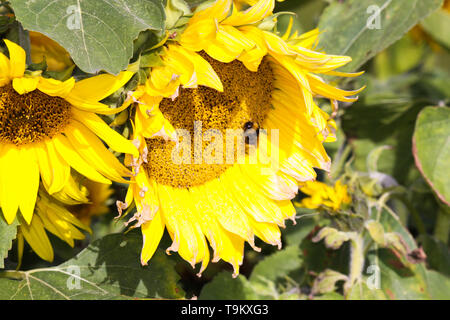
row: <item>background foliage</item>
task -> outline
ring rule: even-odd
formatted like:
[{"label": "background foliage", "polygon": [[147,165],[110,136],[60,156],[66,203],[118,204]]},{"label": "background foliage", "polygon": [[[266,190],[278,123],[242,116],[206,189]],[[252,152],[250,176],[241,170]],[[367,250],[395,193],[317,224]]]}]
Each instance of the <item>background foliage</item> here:
[{"label": "background foliage", "polygon": [[[21,268],[17,271],[16,234],[16,223],[8,227],[0,218],[0,286],[0,299],[111,299],[156,298],[245,299],[450,299],[450,258],[448,245],[450,221],[449,143],[450,129],[450,73],[449,12],[441,8],[443,0],[288,0],[277,4],[277,11],[295,11],[295,28],[302,32],[318,27],[322,32],[318,48],[330,54],[345,54],[353,57],[353,62],[343,69],[347,71],[366,70],[365,74],[355,80],[337,83],[341,87],[351,89],[367,85],[356,104],[342,104],[336,118],[340,128],[338,142],[326,146],[335,163],[330,175],[320,174],[322,180],[330,184],[340,179],[348,185],[353,201],[351,209],[336,214],[325,210],[309,210],[298,208],[298,223],[284,230],[284,245],[281,251],[260,243],[263,253],[257,254],[247,247],[241,276],[232,280],[230,266],[220,262],[209,266],[202,278],[197,278],[194,270],[177,256],[167,256],[162,250],[170,244],[167,236],[147,268],[139,265],[139,252],[142,245],[139,231],[124,233],[122,224],[112,219],[117,213],[112,205],[111,214],[93,219],[93,235],[73,248],[52,237],[57,257],[52,265],[42,262],[26,246]],[[141,65],[154,63],[147,49],[158,42],[164,31],[166,1],[110,1],[84,0],[81,12],[87,24],[78,32],[68,32],[57,18],[65,15],[69,0],[11,1],[17,20],[3,14],[0,20],[0,32],[27,47],[24,28],[41,32],[56,40],[70,52],[81,75],[102,70],[117,73],[140,56]],[[366,10],[375,3],[380,9],[380,29],[369,28],[367,22],[373,13]],[[72,288],[69,284],[72,266],[80,267],[80,288]],[[281,16],[278,29],[283,32],[287,26],[289,16]],[[124,186],[116,185],[114,198],[123,197]],[[321,101],[322,108],[332,111],[326,101]],[[183,0],[171,1],[182,8]],[[201,1],[186,1],[192,5]]]}]

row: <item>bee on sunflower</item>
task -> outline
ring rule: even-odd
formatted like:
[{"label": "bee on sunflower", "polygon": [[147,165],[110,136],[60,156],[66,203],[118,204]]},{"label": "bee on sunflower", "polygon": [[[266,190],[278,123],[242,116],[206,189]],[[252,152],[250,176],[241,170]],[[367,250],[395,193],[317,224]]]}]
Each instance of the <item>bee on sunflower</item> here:
[{"label": "bee on sunflower", "polygon": [[[138,210],[129,221],[136,221],[135,227],[141,227],[143,238],[141,262],[144,266],[151,259],[166,229],[173,241],[166,253],[176,252],[193,266],[201,262],[200,275],[210,262],[209,244],[213,250],[213,262],[223,259],[234,267],[234,276],[238,275],[243,259],[244,243],[249,243],[256,251],[255,236],[267,243],[281,247],[280,227],[285,227],[285,220],[291,219],[295,222],[296,213],[291,201],[297,195],[299,182],[316,180],[315,168],[329,171],[330,160],[322,144],[335,140],[335,123],[314,101],[315,96],[325,97],[333,101],[353,102],[361,90],[345,91],[327,84],[318,74],[351,77],[361,75],[338,72],[334,70],[352,61],[350,57],[329,55],[314,50],[319,33],[316,29],[303,35],[291,34],[291,28],[282,36],[266,27],[277,18],[273,14],[275,0],[260,0],[244,11],[240,11],[232,0],[218,0],[199,7],[184,26],[171,34],[160,49],[161,64],[151,69],[147,81],[130,94],[124,106],[135,105],[133,141],[140,151],[140,157],[128,156],[126,162],[133,170],[133,178],[124,202],[118,202],[119,213],[133,205]],[[243,131],[245,146],[237,151],[218,138],[226,135],[231,130]],[[264,155],[252,160],[252,150]],[[173,156],[181,150],[183,154],[182,161]],[[208,156],[215,161],[204,161]]]}]

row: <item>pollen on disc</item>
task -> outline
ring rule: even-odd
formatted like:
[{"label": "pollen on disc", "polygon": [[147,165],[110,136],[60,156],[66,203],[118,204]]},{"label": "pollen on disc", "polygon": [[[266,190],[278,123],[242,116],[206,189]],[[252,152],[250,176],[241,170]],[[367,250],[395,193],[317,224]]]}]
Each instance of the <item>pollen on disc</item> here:
[{"label": "pollen on disc", "polygon": [[[224,88],[224,93],[204,86],[196,88],[180,89],[179,96],[174,100],[165,98],[160,104],[160,110],[175,129],[184,129],[189,135],[191,150],[190,155],[184,155],[186,159],[180,164],[173,162],[172,153],[176,144],[161,138],[148,139],[148,161],[145,165],[146,170],[150,177],[159,183],[179,188],[187,188],[203,184],[218,177],[232,165],[227,160],[227,153],[230,149],[226,144],[227,130],[247,130],[250,122],[256,130],[261,127],[267,114],[271,108],[271,97],[274,86],[274,78],[270,62],[264,58],[257,72],[249,71],[241,62],[221,63],[211,58],[205,53],[200,54],[209,62],[221,80]],[[201,136],[211,134],[210,142],[202,138],[201,145],[202,155],[198,155],[198,151],[195,147],[195,128],[200,131],[199,126],[194,123],[201,123]],[[213,163],[200,160],[208,153],[217,161]],[[215,139],[220,131],[222,148],[218,147],[218,143]],[[237,153],[238,149],[237,142],[233,147]]]},{"label": "pollen on disc", "polygon": [[0,88],[0,141],[21,145],[40,141],[46,138],[51,138],[60,133],[68,123],[71,117],[71,104],[62,98],[50,96],[38,90],[33,91],[22,95],[16,92],[10,83]]}]

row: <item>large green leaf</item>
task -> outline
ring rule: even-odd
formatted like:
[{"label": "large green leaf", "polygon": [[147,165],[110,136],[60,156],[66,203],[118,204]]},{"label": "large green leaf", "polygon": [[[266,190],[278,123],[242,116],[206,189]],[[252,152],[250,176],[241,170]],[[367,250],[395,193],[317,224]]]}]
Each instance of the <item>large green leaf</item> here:
[{"label": "large green leaf", "polygon": [[346,298],[349,300],[385,300],[387,299],[383,291],[375,289],[375,290],[370,288],[365,284],[367,283],[363,281],[359,283],[358,283],[351,287],[348,294]]},{"label": "large green leaf", "polygon": [[416,169],[412,152],[412,137],[417,117],[421,110],[435,101],[443,100],[447,94],[440,83],[448,83],[449,79],[444,73],[423,74],[412,73],[395,76],[383,81],[369,76],[364,77],[364,81],[368,86],[357,102],[347,109],[342,118],[342,126],[346,134],[351,140],[355,154],[355,169],[362,171],[367,171],[366,160],[370,152],[380,146],[388,146],[393,147],[383,152],[378,162],[378,171],[391,175],[401,184],[408,184],[420,177],[420,173]]},{"label": "large green leaf", "polygon": [[142,245],[141,235],[136,231],[127,235],[119,234],[109,235],[91,244],[78,255],[65,263],[56,267],[37,269],[27,271],[0,273],[0,299],[119,299],[142,298],[183,298],[183,291],[178,285],[179,277],[174,268],[175,264],[162,250],[158,250],[147,267],[141,267],[139,260],[139,255]]},{"label": "large green leaf", "polygon": [[449,160],[450,156],[450,108],[441,107],[426,107],[419,115],[416,124],[413,141],[413,152],[417,166],[440,199],[448,205],[450,205],[450,180],[448,174],[450,171],[450,164]]},{"label": "large green leaf", "polygon": [[232,278],[231,273],[227,272],[222,272],[215,277],[212,281],[204,286],[200,295],[198,299],[205,300],[255,300],[259,298],[257,294],[254,291],[249,282],[245,277],[241,275],[234,279]]},{"label": "large green leaf", "polygon": [[301,268],[302,263],[301,252],[299,246],[288,246],[288,247],[265,258],[256,265],[249,279],[242,275],[234,280],[229,272],[224,272],[215,277],[211,282],[206,285],[201,292],[200,299],[210,300],[213,299],[226,300],[230,299],[233,300],[238,299],[242,300],[269,299],[300,299],[300,292],[286,284],[285,280],[287,279],[290,273]]},{"label": "large green leaf", "polygon": [[428,289],[433,300],[450,300],[450,277],[444,275],[432,270],[427,270],[427,277]]},{"label": "large green leaf", "polygon": [[277,279],[285,277],[291,272],[301,267],[302,261],[301,254],[299,246],[290,246],[285,249],[281,251],[275,253],[265,258],[256,265],[250,277],[250,282],[264,282],[268,280],[275,282]]},{"label": "large green leaf", "polygon": [[[357,69],[367,61],[402,37],[405,33],[420,21],[442,5],[443,0],[347,0],[345,1],[334,1],[324,12],[319,23],[319,29],[325,32],[321,36],[319,47],[323,48],[330,53],[351,56],[353,61],[342,69],[352,71]],[[375,8],[378,8],[380,21],[379,27],[377,24]]]},{"label": "large green leaf", "polygon": [[317,224],[317,221],[313,219],[314,211],[309,209],[301,208],[296,208],[298,218],[296,225],[288,225],[286,229],[283,232],[286,242],[284,245],[291,246],[299,246],[304,239],[308,236]]},{"label": "large green leaf", "polygon": [[41,0],[37,1],[19,0],[10,0],[17,18],[26,29],[40,32],[55,40],[68,50],[76,64],[85,72],[94,73],[103,70],[116,74],[126,68],[133,53],[133,42],[141,31],[148,29],[162,31],[164,27],[164,9],[162,5],[162,0],[117,0],[113,1],[103,0]]},{"label": "large green leaf", "polygon": [[427,256],[427,266],[431,269],[438,271],[450,277],[450,250],[448,246],[441,242],[436,238],[429,235],[421,235],[418,239],[424,250]]},{"label": "large green leaf", "polygon": [[5,267],[4,266],[4,259],[8,256],[8,252],[11,248],[12,242],[16,237],[17,233],[17,228],[18,224],[17,219],[10,225],[9,226],[3,218],[3,216],[1,210],[0,211],[0,269]]},{"label": "large green leaf", "polygon": [[[448,280],[445,276],[426,269],[424,263],[405,265],[405,261],[392,251],[387,249],[379,249],[370,251],[367,257],[366,267],[371,267],[372,271],[376,269],[379,273],[380,279],[379,283],[381,287],[377,289],[372,288],[373,293],[379,294],[381,299],[383,294],[386,298],[394,300],[417,299],[449,299],[448,291],[450,288],[448,284]],[[379,221],[386,232],[393,232],[401,236],[402,240],[410,251],[417,248],[415,240],[405,227],[401,223],[395,213],[385,206],[381,211]],[[365,294],[361,296],[354,296],[352,291],[350,298],[362,299]],[[363,283],[368,283],[368,277],[364,277]],[[441,284],[436,280],[441,278]],[[371,277],[377,276],[373,273]]]}]

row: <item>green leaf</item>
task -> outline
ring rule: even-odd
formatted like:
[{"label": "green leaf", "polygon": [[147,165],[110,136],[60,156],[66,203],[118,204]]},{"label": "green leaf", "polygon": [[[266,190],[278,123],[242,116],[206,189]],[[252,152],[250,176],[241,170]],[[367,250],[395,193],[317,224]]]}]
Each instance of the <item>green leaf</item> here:
[{"label": "green leaf", "polygon": [[256,265],[249,279],[253,283],[260,282],[265,280],[269,280],[275,282],[277,279],[285,277],[289,275],[289,273],[301,267],[303,260],[301,257],[300,247],[296,246],[290,246],[285,249],[281,251],[275,253],[265,258]]},{"label": "green leaf", "polygon": [[345,242],[355,238],[357,233],[353,232],[343,232],[331,227],[323,227],[319,232],[312,240],[314,242],[318,242],[324,239],[325,246],[330,249],[339,249],[342,245]]},{"label": "green leaf", "polygon": [[336,292],[331,292],[318,296],[316,296],[315,295],[314,300],[344,300],[344,296]]},{"label": "green leaf", "polygon": [[377,172],[378,170],[378,161],[383,151],[391,149],[391,147],[389,146],[380,146],[370,152],[367,158],[367,168],[369,172]]},{"label": "green leaf", "polygon": [[450,251],[447,245],[441,242],[437,239],[431,236],[427,235],[421,235],[418,239],[424,250],[427,256],[427,264],[428,268],[433,269],[440,272],[450,276]]},{"label": "green leaf", "polygon": [[90,73],[95,73],[102,70],[115,74],[126,68],[133,53],[133,40],[137,38],[140,32],[147,29],[159,31],[163,31],[165,15],[161,0],[117,0],[113,1],[101,0],[86,0],[82,1],[64,0],[41,0],[37,1],[19,0],[11,0],[16,17],[26,29],[41,32],[56,41],[68,51],[76,64],[84,71]]},{"label": "green leaf", "polygon": [[448,205],[450,205],[450,180],[447,173],[450,172],[450,163],[448,160],[450,157],[450,108],[441,107],[426,107],[419,115],[416,124],[413,140],[413,152],[416,164],[422,174],[441,200]]},{"label": "green leaf", "polygon": [[411,269],[403,265],[394,254],[386,249],[380,249],[378,253],[378,262],[377,264],[380,269],[380,280],[381,288],[386,295],[392,300],[397,300],[418,299],[422,300],[431,298],[430,294],[427,289],[426,269],[421,265],[413,266]]},{"label": "green leaf", "polygon": [[242,274],[235,279],[233,279],[230,272],[221,272],[209,283],[204,286],[201,293],[199,297],[200,300],[254,300],[258,299],[258,295],[254,291],[251,286],[248,280]]},{"label": "green leaf", "polygon": [[450,29],[450,13],[442,9],[437,11],[431,15],[421,23],[421,25],[425,31],[431,35],[434,39],[442,44],[448,48],[450,48],[450,38],[448,32]]},{"label": "green leaf", "polygon": [[[429,287],[430,285],[427,278],[428,271],[423,264],[405,264],[406,259],[401,258],[391,250],[387,249],[379,249],[370,251],[366,258],[366,267],[372,279],[379,277],[380,290],[374,288],[371,294],[379,294],[382,299],[380,292],[384,293],[385,297],[392,300],[417,299],[432,299],[432,293]],[[414,239],[408,231],[400,222],[394,212],[385,207],[380,212],[380,222],[386,232],[385,236],[389,234],[401,236],[401,244],[407,246],[410,251],[417,248],[417,246]],[[362,283],[366,284],[370,282],[368,278],[364,278]],[[352,293],[349,294],[349,298],[355,298],[352,288]],[[366,295],[363,287],[363,295],[358,298],[361,298]],[[369,272],[369,267],[376,273]],[[373,291],[381,291],[377,293]]]},{"label": "green leaf", "polygon": [[388,174],[396,179],[400,184],[408,184],[420,177],[420,174],[416,168],[412,151],[412,137],[417,116],[423,108],[431,103],[429,99],[424,97],[424,85],[420,78],[425,79],[430,78],[423,74],[418,75],[408,74],[389,78],[386,82],[369,77],[364,77],[368,85],[360,100],[347,109],[343,116],[342,126],[347,136],[352,137],[351,141],[355,154],[355,169],[362,171],[368,171],[368,161],[370,152],[382,146],[391,146],[382,152],[377,162],[377,171]]},{"label": "green leaf", "polygon": [[401,238],[404,243],[408,248],[409,250],[413,250],[417,248],[416,242],[412,236],[407,229],[402,224],[397,214],[388,207],[384,206],[382,207],[379,222],[382,226],[384,230],[385,234],[398,234]]},{"label": "green leaf", "polygon": [[366,284],[364,281],[361,281],[352,286],[349,291],[346,298],[349,300],[386,300],[386,297],[383,291],[375,289],[370,289]]},{"label": "green leaf", "polygon": [[137,232],[131,232],[126,235],[118,234],[109,235],[91,244],[77,256],[56,267],[37,269],[26,271],[0,273],[0,299],[119,299],[142,298],[183,298],[183,291],[178,286],[179,277],[174,269],[175,264],[161,249],[157,251],[147,267],[142,267],[139,260],[139,256],[142,245],[141,235]]},{"label": "green leaf", "polygon": [[8,252],[11,248],[12,244],[12,241],[16,238],[17,234],[17,227],[19,224],[16,218],[9,226],[3,218],[1,210],[0,211],[0,269],[4,267],[4,259],[8,257]]},{"label": "green leaf", "polygon": [[336,283],[340,281],[345,281],[349,280],[347,276],[336,271],[330,269],[326,269],[326,270],[320,273],[315,280],[313,286],[312,291],[314,295],[318,293],[323,294],[332,292],[336,291]]},{"label": "green leaf", "polygon": [[365,223],[366,230],[367,229],[368,230],[371,237],[375,242],[381,246],[385,246],[386,242],[384,230],[383,226],[378,222],[374,220],[370,220]]},{"label": "green leaf", "polygon": [[317,224],[317,222],[309,215],[313,214],[311,210],[302,208],[296,208],[299,219],[297,219],[297,224],[291,226],[287,226],[286,230],[284,232],[285,239],[288,246],[299,246],[304,239],[308,236]]},{"label": "green leaf", "polygon": [[223,272],[216,276],[210,283],[206,284],[202,290],[199,298],[209,300],[244,300],[267,299],[300,299],[300,293],[298,288],[292,288],[292,284],[282,280],[287,280],[290,273],[301,268],[302,264],[301,252],[299,246],[288,246],[288,247],[265,258],[256,265],[249,279],[242,275],[239,276],[234,280],[229,272]]},{"label": "green leaf", "polygon": [[432,270],[427,270],[427,277],[428,289],[433,300],[450,300],[450,277],[444,275]]},{"label": "green leaf", "polygon": [[[342,70],[351,71],[357,70],[367,61],[402,37],[411,28],[434,11],[442,6],[442,0],[347,0],[345,1],[334,1],[324,12],[319,23],[319,29],[324,32],[321,36],[319,46],[329,53],[334,54],[351,56],[353,61],[346,66]],[[376,7],[379,11],[379,26],[376,19],[377,14]]]},{"label": "green leaf", "polygon": [[191,14],[191,11],[189,5],[183,0],[167,0],[167,4],[165,9],[166,15],[166,25],[167,29],[170,29],[174,27],[182,16],[186,16]]}]

